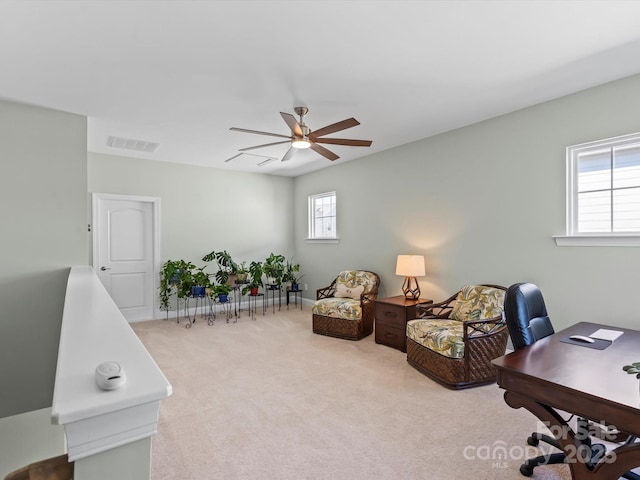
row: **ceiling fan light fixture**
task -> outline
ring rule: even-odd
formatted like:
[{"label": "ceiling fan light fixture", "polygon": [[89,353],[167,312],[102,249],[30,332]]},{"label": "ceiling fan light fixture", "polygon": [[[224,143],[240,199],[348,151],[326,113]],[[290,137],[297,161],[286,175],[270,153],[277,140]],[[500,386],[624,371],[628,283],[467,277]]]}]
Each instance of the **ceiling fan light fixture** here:
[{"label": "ceiling fan light fixture", "polygon": [[301,149],[305,149],[310,147],[311,146],[311,142],[306,138],[308,137],[305,137],[301,138],[297,138],[292,141],[291,146],[294,148]]}]

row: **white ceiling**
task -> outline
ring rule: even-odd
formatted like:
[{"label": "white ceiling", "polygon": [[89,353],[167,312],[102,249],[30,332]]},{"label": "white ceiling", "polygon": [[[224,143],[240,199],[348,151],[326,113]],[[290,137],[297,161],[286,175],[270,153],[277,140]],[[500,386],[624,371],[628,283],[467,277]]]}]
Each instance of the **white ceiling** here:
[{"label": "white ceiling", "polygon": [[[640,72],[640,1],[481,1],[272,1],[96,1],[26,1],[0,0],[0,98],[87,115],[89,151],[252,172],[294,176],[335,164],[311,151],[299,151],[293,160],[257,166],[263,157],[242,156],[225,163],[242,148],[279,140],[271,137],[229,131],[231,126],[289,135],[279,111],[293,113],[293,106],[309,106],[306,123],[312,130],[354,116],[361,125],[330,136],[373,140],[371,148],[327,145],[341,157],[337,164]],[[109,135],[159,143],[156,153],[144,153],[107,146]],[[280,158],[288,149],[286,145],[250,151],[255,154]]]}]

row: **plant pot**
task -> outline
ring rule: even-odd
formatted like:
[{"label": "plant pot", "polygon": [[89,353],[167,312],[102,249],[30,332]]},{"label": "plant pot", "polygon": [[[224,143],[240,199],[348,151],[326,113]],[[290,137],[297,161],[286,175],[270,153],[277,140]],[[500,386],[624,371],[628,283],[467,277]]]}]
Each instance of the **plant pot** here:
[{"label": "plant pot", "polygon": [[235,282],[238,283],[245,283],[247,280],[248,274],[246,273],[237,273],[236,275]]},{"label": "plant pot", "polygon": [[226,303],[228,300],[228,295],[226,294],[221,294],[217,296],[220,303]]},{"label": "plant pot", "polygon": [[297,283],[292,283],[291,286],[291,291],[299,291],[299,284]]},{"label": "plant pot", "polygon": [[191,293],[192,297],[204,297],[205,295],[205,287],[203,286],[193,286],[191,289]]},{"label": "plant pot", "polygon": [[259,287],[252,287],[250,290],[250,295],[254,296],[258,295],[259,289]]}]

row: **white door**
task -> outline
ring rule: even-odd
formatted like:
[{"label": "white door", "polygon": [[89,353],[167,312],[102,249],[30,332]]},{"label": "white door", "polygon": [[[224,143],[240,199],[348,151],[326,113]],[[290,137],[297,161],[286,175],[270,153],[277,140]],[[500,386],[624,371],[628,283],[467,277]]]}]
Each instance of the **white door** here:
[{"label": "white door", "polygon": [[158,235],[158,208],[159,200],[155,198],[93,193],[93,264],[95,271],[121,312],[128,321],[149,320],[154,318],[154,302],[156,289],[155,280],[156,275]]}]

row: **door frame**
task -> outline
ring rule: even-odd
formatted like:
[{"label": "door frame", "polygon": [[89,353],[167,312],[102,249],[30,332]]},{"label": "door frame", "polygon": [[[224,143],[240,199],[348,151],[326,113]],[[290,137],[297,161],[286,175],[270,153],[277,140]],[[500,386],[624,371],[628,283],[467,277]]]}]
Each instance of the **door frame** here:
[{"label": "door frame", "polygon": [[152,309],[152,318],[156,319],[160,318],[159,305],[159,298],[157,294],[160,284],[159,273],[161,269],[160,260],[160,197],[141,196],[122,194],[109,194],[92,192],[92,218],[91,222],[92,240],[92,265],[95,271],[96,266],[99,262],[98,256],[99,222],[97,222],[98,212],[98,200],[138,201],[137,202],[151,203],[152,210],[153,228],[153,237],[152,241],[153,249],[153,281],[150,287],[153,289],[152,296],[153,300]]}]

